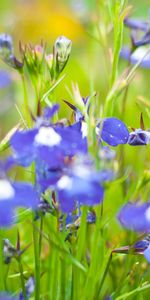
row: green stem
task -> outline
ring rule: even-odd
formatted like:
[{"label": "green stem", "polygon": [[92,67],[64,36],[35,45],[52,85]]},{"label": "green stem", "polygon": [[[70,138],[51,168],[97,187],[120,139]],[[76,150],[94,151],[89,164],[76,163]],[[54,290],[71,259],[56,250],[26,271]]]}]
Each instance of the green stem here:
[{"label": "green stem", "polygon": [[0,229],[0,291],[4,291],[4,262],[3,247],[3,231],[4,230]]},{"label": "green stem", "polygon": [[41,256],[42,240],[42,236],[43,228],[43,224],[44,220],[43,216],[41,216],[40,223],[40,230],[39,243],[39,256]]},{"label": "green stem", "polygon": [[100,299],[100,295],[102,288],[103,285],[107,274],[109,269],[112,258],[112,253],[111,253],[108,260],[104,273],[99,287],[98,294],[97,292],[98,296],[97,299]]},{"label": "green stem", "polygon": [[31,123],[30,111],[29,110],[28,101],[27,90],[26,86],[25,77],[23,73],[21,73],[21,77],[23,86],[24,100],[24,101],[25,117],[27,125],[30,127]]},{"label": "green stem", "polygon": [[20,276],[21,284],[23,296],[25,300],[27,299],[26,290],[24,277],[23,272],[23,268],[21,260],[21,257],[20,257],[16,260],[18,261]]},{"label": "green stem", "polygon": [[[40,298],[40,260],[39,243],[39,234],[37,229],[36,228],[34,223],[33,224],[33,235],[34,251],[35,268],[35,300],[39,300]],[[34,222],[35,222],[36,221],[32,221]]]}]

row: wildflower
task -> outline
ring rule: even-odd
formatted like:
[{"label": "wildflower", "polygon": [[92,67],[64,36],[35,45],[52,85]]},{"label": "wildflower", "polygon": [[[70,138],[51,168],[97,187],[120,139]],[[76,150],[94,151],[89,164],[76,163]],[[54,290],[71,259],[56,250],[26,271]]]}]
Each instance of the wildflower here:
[{"label": "wildflower", "polygon": [[130,61],[132,63],[130,64],[135,64],[139,62],[140,60],[140,66],[144,68],[148,68],[149,70],[150,66],[150,53],[146,51],[148,50],[145,48],[141,47],[132,52],[128,46],[124,47],[123,47],[120,53],[120,56],[125,59]]},{"label": "wildflower", "polygon": [[19,207],[26,207],[34,209],[37,207],[38,203],[38,197],[37,193],[32,185],[28,183],[14,182],[12,183],[6,179],[0,179],[0,226],[9,226],[12,224],[13,220],[14,210]]},{"label": "wildflower", "polygon": [[58,126],[53,127],[51,126],[40,126],[39,128],[35,128],[30,130],[21,131],[17,131],[12,137],[10,141],[11,147],[13,148],[15,157],[18,163],[23,164],[21,165],[27,166],[31,164],[33,160],[38,160],[48,163],[49,167],[57,167],[60,165],[62,165],[66,156],[72,156],[79,152],[87,152],[87,146],[86,141],[81,138],[81,134],[72,128],[66,127],[61,128]]},{"label": "wildflower", "polygon": [[133,30],[133,32],[137,34],[139,31],[143,31],[144,32],[143,36],[139,37],[141,38],[137,40],[135,37],[136,36],[132,34],[132,41],[134,48],[136,48],[145,45],[150,44],[150,29],[149,31],[150,25],[150,21],[145,21],[130,19],[126,18],[124,22],[126,26]]},{"label": "wildflower", "polygon": [[102,122],[102,129],[100,128],[100,136],[103,141],[112,146],[116,146],[120,144],[126,144],[128,140],[129,134],[129,132],[125,124],[120,120],[112,117],[113,118],[106,118],[100,123],[100,127],[101,125]]},{"label": "wildflower", "polygon": [[128,144],[133,146],[142,145],[147,145],[150,141],[150,132],[145,130],[140,129],[136,129],[136,130],[130,133],[129,136],[128,140]]},{"label": "wildflower", "polygon": [[146,32],[148,31],[150,24],[150,22],[146,21],[138,20],[140,19],[125,18],[124,23],[125,25],[131,29],[136,30],[140,30]]},{"label": "wildflower", "polygon": [[[150,23],[149,21],[145,21],[137,20],[126,18],[124,22],[125,22],[125,25],[131,29],[132,29],[131,40],[131,48],[126,46],[127,47],[123,47],[121,51],[120,56],[128,60],[133,64],[140,62],[140,66],[144,68],[150,68],[150,54],[145,47],[140,47],[143,46],[150,44],[150,31],[149,29]],[[139,38],[136,37],[139,36]],[[139,35],[140,32],[140,37]]]},{"label": "wildflower", "polygon": [[138,232],[145,232],[149,233],[150,231],[150,204],[149,202],[145,203],[138,203],[140,202],[132,203],[130,202],[123,206],[118,215],[119,222],[120,222],[122,226],[129,229],[134,230]]},{"label": "wildflower", "polygon": [[[116,146],[120,144],[126,144],[128,140],[129,134],[129,132],[125,124],[120,120],[114,117],[110,117],[112,118],[107,118],[100,120],[95,129],[97,136],[101,140],[112,146]],[[83,114],[73,105],[67,101],[65,99],[65,103],[75,112],[76,125],[76,129],[82,132],[83,137],[87,136],[87,127]],[[87,105],[88,101],[88,96],[87,98],[82,98],[83,102],[83,103]],[[89,106],[87,106],[87,112],[89,112]]]},{"label": "wildflower", "polygon": [[61,211],[65,213],[68,213],[75,209],[76,204],[81,205],[95,205],[100,203],[103,201],[104,189],[102,186],[103,182],[112,179],[113,175],[111,171],[99,171],[99,172],[94,169],[93,165],[89,159],[81,158],[83,157],[79,157],[69,165],[67,169],[65,169],[64,173],[61,177],[57,182],[55,186],[56,191],[58,196],[58,201],[60,205]]}]

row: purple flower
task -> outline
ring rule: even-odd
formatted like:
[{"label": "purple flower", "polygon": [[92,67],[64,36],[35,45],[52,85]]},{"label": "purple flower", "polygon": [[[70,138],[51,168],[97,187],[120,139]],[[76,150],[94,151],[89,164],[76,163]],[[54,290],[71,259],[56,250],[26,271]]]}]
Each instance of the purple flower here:
[{"label": "purple flower", "polygon": [[41,127],[23,131],[19,131],[14,134],[10,141],[10,143],[14,151],[14,156],[15,154],[16,161],[22,165],[27,166],[31,164],[33,160],[46,162],[50,166],[48,167],[54,168],[58,167],[64,163],[64,159],[68,156],[72,156],[79,152],[87,153],[87,144],[85,139],[82,139],[81,133],[76,131],[72,128],[66,127],[61,128],[56,126],[55,128],[51,126],[41,126]]},{"label": "purple flower", "polygon": [[130,202],[123,206],[118,215],[119,222],[120,222],[122,226],[129,229],[134,230],[138,232],[150,232],[150,203],[138,203],[140,202],[132,203]]},{"label": "purple flower", "polygon": [[140,19],[125,18],[124,23],[125,25],[131,29],[136,30],[140,30],[145,32],[148,31],[149,25],[150,27],[150,22],[146,21],[138,20]]},{"label": "purple flower", "polygon": [[[108,118],[102,119],[95,129],[96,132],[99,137],[108,144],[112,146],[116,146],[120,144],[126,144],[128,139],[129,133],[129,132],[125,124],[120,120],[116,118],[112,117],[113,118]],[[83,115],[78,108],[77,108],[72,104],[65,100],[65,102],[75,113],[75,124],[71,125],[78,131],[82,131],[82,136],[85,137],[87,136],[87,125],[86,123]],[[86,98],[82,98],[83,101],[85,105],[87,105],[89,96]],[[88,105],[87,107],[87,111],[88,113],[90,107]]]},{"label": "purple flower", "polygon": [[136,129],[136,130],[130,133],[129,136],[128,140],[128,144],[133,146],[142,145],[147,145],[150,141],[150,132],[145,130],[140,129]]},{"label": "purple flower", "polygon": [[148,50],[145,48],[141,47],[132,52],[131,51],[129,47],[127,46],[125,47],[123,47],[120,53],[120,56],[127,60],[131,60],[129,61],[133,64],[139,63],[137,62],[141,61],[140,66],[144,68],[148,68],[149,70],[150,66],[150,53],[146,51]]},{"label": "purple flower", "polygon": [[[150,32],[149,30],[150,26],[150,22],[147,22],[139,20],[130,19],[126,18],[124,22],[126,26],[132,29],[133,31],[132,35],[132,39],[133,47],[136,48],[145,45],[150,44]],[[137,39],[133,33],[136,33],[136,37],[139,31],[143,31],[144,33],[137,41]]]},{"label": "purple flower", "polygon": [[29,208],[36,209],[39,202],[37,193],[32,185],[27,183],[14,182],[12,183],[6,179],[0,179],[0,226],[9,226],[12,224],[13,220],[14,210],[19,207],[25,207]]},{"label": "purple flower", "polygon": [[116,253],[131,254],[137,254],[144,255],[146,259],[150,262],[150,235],[145,236],[142,240],[140,240],[136,241],[133,245],[120,247],[121,248],[117,248],[112,251],[112,253]]},{"label": "purple flower", "polygon": [[112,146],[116,146],[120,144],[126,144],[128,140],[129,134],[129,132],[125,124],[120,120],[116,118],[112,117],[108,118],[104,118],[106,119],[102,120],[102,127],[100,122],[100,126],[99,124],[100,131],[99,133],[102,140],[106,142],[108,144]]},{"label": "purple flower", "polygon": [[79,159],[73,162],[64,172],[64,173],[57,182],[55,186],[55,189],[58,195],[58,199],[62,212],[68,213],[76,208],[76,204],[81,205],[86,205],[90,206],[98,204],[103,201],[104,189],[102,186],[103,182],[112,179],[113,175],[111,171],[96,171],[90,161],[85,159],[84,160],[79,158]]},{"label": "purple flower", "polygon": [[44,110],[44,119],[51,119],[56,113],[59,109],[59,105],[57,104],[56,104],[51,107],[46,107]]}]

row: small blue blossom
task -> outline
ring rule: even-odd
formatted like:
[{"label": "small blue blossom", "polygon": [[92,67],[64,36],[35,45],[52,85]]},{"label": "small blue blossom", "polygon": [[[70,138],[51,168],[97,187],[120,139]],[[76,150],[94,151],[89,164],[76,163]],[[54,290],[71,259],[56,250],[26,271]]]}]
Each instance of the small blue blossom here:
[{"label": "small blue blossom", "polygon": [[125,18],[124,23],[125,25],[131,29],[136,30],[140,30],[146,32],[148,31],[150,24],[150,22],[146,21],[138,20],[140,19]]},{"label": "small blue blossom", "polygon": [[121,248],[117,248],[112,251],[112,253],[116,253],[131,254],[137,254],[144,255],[146,259],[147,259],[149,263],[150,261],[150,236],[148,235],[143,238],[143,239],[136,241],[133,245],[120,247]]},{"label": "small blue blossom", "polygon": [[150,231],[150,203],[138,203],[140,202],[132,203],[130,202],[123,206],[118,215],[119,222],[120,222],[122,226],[129,229],[134,230],[138,232],[145,232],[149,233]]},{"label": "small blue blossom", "polygon": [[[112,118],[106,118],[101,120],[99,124],[98,123],[95,129],[97,136],[108,144],[112,146],[116,146],[120,144],[126,144],[128,139],[129,133],[129,132],[125,124],[120,120],[114,117],[110,117]],[[83,114],[72,104],[65,100],[65,102],[75,113],[75,124],[71,125],[78,131],[82,131],[82,136],[85,137],[87,136],[87,125],[84,118]],[[82,98],[83,101],[85,105],[87,105],[89,96],[88,98]],[[89,105],[87,108],[87,113],[89,110]]]},{"label": "small blue blossom", "polygon": [[128,140],[128,144],[133,146],[142,145],[147,145],[150,141],[150,132],[145,130],[140,129],[136,129],[136,130],[130,133],[129,136]]},{"label": "small blue blossom", "polygon": [[112,146],[116,146],[120,144],[126,144],[128,140],[129,134],[129,132],[125,124],[120,120],[116,118],[112,117],[108,118],[104,118],[106,119],[102,120],[102,127],[101,124],[100,122],[100,126],[102,129],[100,128],[100,136],[103,141]]},{"label": "small blue blossom", "polygon": [[25,207],[29,208],[36,209],[39,202],[37,193],[34,188],[31,184],[27,183],[14,182],[12,183],[6,179],[0,179],[0,226],[10,226],[13,222],[13,218],[15,209],[19,207]]},{"label": "small blue blossom", "polygon": [[123,47],[120,53],[120,56],[125,59],[130,61],[132,63],[130,64],[135,64],[139,62],[140,61],[141,61],[140,64],[141,67],[149,69],[150,67],[150,53],[146,51],[148,50],[145,48],[141,47],[132,52],[131,51],[129,47],[128,46],[124,46],[126,47]]},{"label": "small blue blossom", "polygon": [[11,146],[14,151],[14,156],[17,162],[24,166],[30,165],[34,160],[38,160],[43,161],[49,165],[49,167],[57,167],[63,164],[64,160],[66,156],[72,156],[79,152],[87,153],[87,145],[86,140],[82,139],[81,133],[76,131],[72,128],[66,127],[61,128],[57,127],[53,128],[52,126],[41,126],[41,127],[28,130],[21,131],[17,131],[12,137],[10,141]]},{"label": "small blue blossom", "polygon": [[[149,32],[150,25],[150,21],[147,22],[139,20],[130,19],[126,18],[124,22],[126,26],[132,29],[133,30],[132,35],[132,39],[133,47],[136,48],[145,45],[150,44],[150,30]],[[138,40],[137,38],[137,34],[139,31],[143,31],[144,33]],[[136,36],[133,34],[136,33]]]},{"label": "small blue blossom", "polygon": [[102,185],[104,181],[110,180],[114,177],[111,171],[96,171],[91,163],[87,160],[80,159],[75,161],[65,170],[63,175],[58,181],[55,187],[58,197],[58,199],[62,212],[68,213],[76,208],[76,204],[81,205],[87,205],[89,206],[98,204],[102,202],[104,194],[104,189]]}]

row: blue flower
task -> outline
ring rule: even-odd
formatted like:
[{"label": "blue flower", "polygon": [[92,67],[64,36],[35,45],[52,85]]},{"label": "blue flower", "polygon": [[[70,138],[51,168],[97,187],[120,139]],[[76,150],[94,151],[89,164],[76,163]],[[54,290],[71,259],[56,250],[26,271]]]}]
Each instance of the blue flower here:
[{"label": "blue flower", "polygon": [[140,202],[132,203],[130,202],[123,206],[118,215],[118,218],[123,227],[140,232],[150,232],[150,204],[149,202],[145,203],[138,203]]},{"label": "blue flower", "polygon": [[141,20],[130,19],[126,18],[124,22],[126,26],[132,29],[136,34],[137,37],[137,31],[142,31],[145,33],[140,37],[141,38],[137,40],[135,36],[132,33],[132,39],[133,47],[137,47],[145,45],[150,44],[150,33],[149,29],[150,25],[150,22],[141,21]]},{"label": "blue flower", "polygon": [[136,129],[136,130],[130,133],[129,136],[128,140],[128,144],[133,146],[142,145],[147,145],[150,141],[150,132],[145,130],[140,129]]},{"label": "blue flower", "polygon": [[98,204],[102,202],[104,194],[104,189],[102,185],[104,181],[111,180],[113,176],[112,172],[108,170],[100,171],[96,171],[90,161],[82,158],[78,158],[69,165],[67,169],[65,169],[63,174],[57,182],[55,186],[55,189],[57,193],[61,211],[65,213],[68,213],[76,208],[76,204],[81,205],[86,205],[90,206]]},{"label": "blue flower", "polygon": [[146,259],[150,262],[150,235],[146,235],[143,239],[136,241],[133,245],[125,246],[118,248],[114,249],[112,252],[112,253],[116,253],[131,254],[137,254],[144,255]]},{"label": "blue flower", "polygon": [[102,120],[99,126],[100,130],[99,134],[100,134],[101,139],[111,146],[116,146],[120,144],[126,144],[128,140],[129,136],[129,132],[125,124],[120,120],[116,118],[112,117],[108,118],[106,118]]},{"label": "blue flower", "polygon": [[125,25],[131,29],[136,30],[140,30],[146,32],[148,31],[150,24],[150,22],[146,21],[138,20],[140,19],[125,18],[124,23]]},{"label": "blue flower", "polygon": [[40,126],[39,128],[29,129],[31,130],[18,131],[13,135],[10,141],[10,145],[14,151],[14,155],[17,162],[24,166],[30,165],[34,160],[38,161],[39,160],[48,163],[49,167],[54,168],[58,167],[64,163],[66,156],[70,156],[71,157],[79,152],[87,153],[87,144],[85,139],[82,139],[81,133],[73,129],[74,128],[64,127],[60,128],[59,126],[51,127],[53,126]]},{"label": "blue flower", "polygon": [[[131,47],[125,46],[127,47],[123,47],[121,51],[120,56],[131,62],[131,64],[135,64],[139,62],[140,60],[140,66],[144,68],[150,68],[150,54],[145,47],[140,47],[143,46],[150,44],[150,32],[149,28],[150,22],[147,22],[139,20],[130,19],[126,18],[124,22],[126,26],[132,29],[131,40]],[[139,38],[137,38],[139,32],[140,34]],[[142,36],[141,34],[142,32]]]},{"label": "blue flower", "polygon": [[32,185],[28,183],[14,182],[12,183],[6,179],[0,179],[0,226],[10,226],[13,222],[13,218],[15,209],[19,207],[25,207],[33,209],[36,209],[39,202],[37,193]]},{"label": "blue flower", "polygon": [[[120,144],[126,144],[128,140],[129,134],[129,132],[125,124],[120,120],[114,117],[110,117],[112,118],[106,118],[101,120],[99,124],[98,123],[95,129],[97,136],[108,144],[112,146],[116,146]],[[82,132],[82,136],[85,137],[87,136],[87,125],[85,121],[85,119],[83,115],[78,108],[77,108],[72,104],[69,102],[65,100],[65,102],[75,113],[75,122],[76,123],[71,126],[78,131]],[[87,105],[89,96],[88,98],[82,98],[84,104]],[[90,106],[87,106],[87,113],[89,113]]]},{"label": "blue flower", "polygon": [[134,51],[131,51],[129,47],[127,46],[125,47],[123,47],[120,53],[120,56],[127,60],[128,60],[133,64],[135,64],[139,62],[140,60],[140,66],[144,68],[148,68],[149,70],[150,66],[150,53],[146,51],[148,50],[147,49],[142,47],[139,48]]}]

